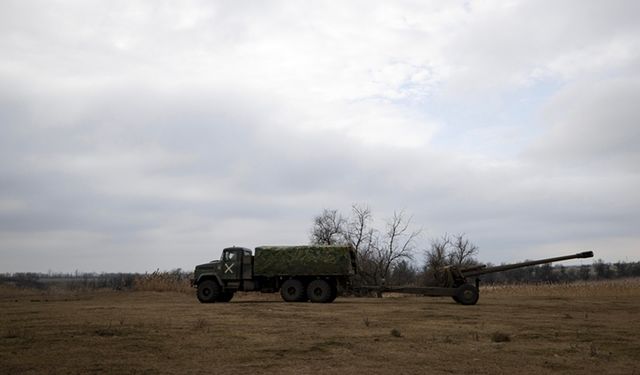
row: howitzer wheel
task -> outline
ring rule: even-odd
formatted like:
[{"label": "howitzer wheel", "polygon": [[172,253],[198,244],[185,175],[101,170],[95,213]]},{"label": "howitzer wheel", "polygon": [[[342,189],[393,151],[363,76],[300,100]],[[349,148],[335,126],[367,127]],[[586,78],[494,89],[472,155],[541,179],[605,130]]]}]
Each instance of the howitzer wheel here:
[{"label": "howitzer wheel", "polygon": [[287,302],[303,302],[307,300],[307,295],[303,284],[300,280],[294,279],[289,279],[282,284],[280,292],[283,299]]},{"label": "howitzer wheel", "polygon": [[321,279],[311,281],[307,288],[307,294],[311,302],[318,303],[327,303],[332,301],[335,299],[332,286],[326,281]]},{"label": "howitzer wheel", "polygon": [[465,305],[475,305],[479,298],[479,293],[478,289],[474,286],[470,284],[463,284],[457,288],[456,293],[454,300],[459,303]]},{"label": "howitzer wheel", "polygon": [[197,296],[198,300],[202,303],[211,303],[215,302],[218,298],[220,294],[220,287],[216,281],[212,280],[206,280],[199,283],[197,289]]}]

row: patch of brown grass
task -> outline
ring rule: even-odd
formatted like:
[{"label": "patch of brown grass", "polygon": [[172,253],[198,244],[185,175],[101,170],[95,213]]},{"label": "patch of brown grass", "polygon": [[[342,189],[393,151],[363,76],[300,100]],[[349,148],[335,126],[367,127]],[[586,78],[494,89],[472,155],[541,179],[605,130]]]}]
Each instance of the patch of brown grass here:
[{"label": "patch of brown grass", "polygon": [[[497,292],[482,293],[477,306],[461,306],[449,298],[408,297],[404,298],[338,298],[333,304],[283,303],[278,294],[238,293],[230,303],[199,304],[194,293],[119,292],[87,293],[74,298],[50,296],[33,303],[30,294],[0,299],[0,374],[159,373],[167,374],[202,373],[228,374],[241,372],[261,374],[398,374],[503,373],[536,374],[544,373],[573,374],[598,373],[633,374],[640,360],[640,322],[637,318],[640,302],[628,285],[605,284],[592,286],[601,292],[596,296],[585,295],[578,289],[556,289],[550,286],[540,286],[532,290],[512,288],[507,293]],[[501,340],[495,333],[506,335],[510,341]]]}]

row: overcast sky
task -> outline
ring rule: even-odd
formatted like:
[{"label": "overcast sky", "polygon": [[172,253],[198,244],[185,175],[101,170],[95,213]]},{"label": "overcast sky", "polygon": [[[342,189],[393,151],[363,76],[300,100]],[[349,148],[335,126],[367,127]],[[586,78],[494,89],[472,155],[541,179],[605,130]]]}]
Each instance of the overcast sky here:
[{"label": "overcast sky", "polygon": [[0,2],[0,272],[35,271],[143,271],[185,268],[216,258],[223,247],[307,243],[313,217],[327,207],[347,213],[353,203],[368,204],[380,224],[397,209],[412,215],[414,227],[423,229],[418,248],[444,233],[464,233],[480,247],[479,260],[498,263],[592,250],[605,261],[640,261],[640,1],[353,1],[349,2],[257,1],[5,1]]}]

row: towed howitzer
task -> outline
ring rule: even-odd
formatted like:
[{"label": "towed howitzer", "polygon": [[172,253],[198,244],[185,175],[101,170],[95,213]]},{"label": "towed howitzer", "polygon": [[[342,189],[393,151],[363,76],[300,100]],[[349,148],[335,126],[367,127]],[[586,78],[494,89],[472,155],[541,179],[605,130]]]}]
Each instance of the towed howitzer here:
[{"label": "towed howitzer", "polygon": [[[472,305],[476,304],[479,298],[479,290],[480,280],[479,276],[487,274],[500,272],[543,264],[566,260],[584,258],[590,258],[594,256],[593,251],[587,251],[576,254],[522,262],[491,267],[484,265],[478,265],[464,268],[460,268],[456,266],[446,266],[438,271],[435,276],[439,286],[429,287],[388,287],[383,285],[377,288],[377,292],[380,294],[384,292],[394,292],[416,294],[421,294],[427,296],[450,296],[458,303],[465,305]],[[468,282],[469,278],[475,278],[475,285]]]},{"label": "towed howitzer", "polygon": [[477,277],[482,275],[501,272],[515,269],[528,267],[543,264],[566,260],[582,258],[590,258],[594,256],[592,250],[571,255],[522,262],[497,266],[489,267],[485,265],[479,265],[463,268],[459,268],[455,266],[447,266],[442,269],[439,277],[443,286],[449,286],[456,287],[465,283],[467,283],[467,278]]}]

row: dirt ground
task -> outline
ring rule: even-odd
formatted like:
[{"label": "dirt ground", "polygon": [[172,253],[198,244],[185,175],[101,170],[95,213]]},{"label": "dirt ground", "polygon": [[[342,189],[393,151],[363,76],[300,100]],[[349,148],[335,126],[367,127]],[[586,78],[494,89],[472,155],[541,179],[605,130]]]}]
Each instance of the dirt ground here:
[{"label": "dirt ground", "polygon": [[125,374],[265,373],[288,374],[429,374],[452,373],[490,374],[503,373],[640,374],[640,280],[627,280],[619,282],[590,284],[566,287],[557,286],[485,288],[476,306],[460,306],[450,299],[409,296],[392,296],[384,298],[339,298],[332,304],[284,303],[275,295],[245,294],[225,304],[199,304],[194,295],[175,293],[91,291],[85,292],[42,292],[0,287],[0,374]]}]

